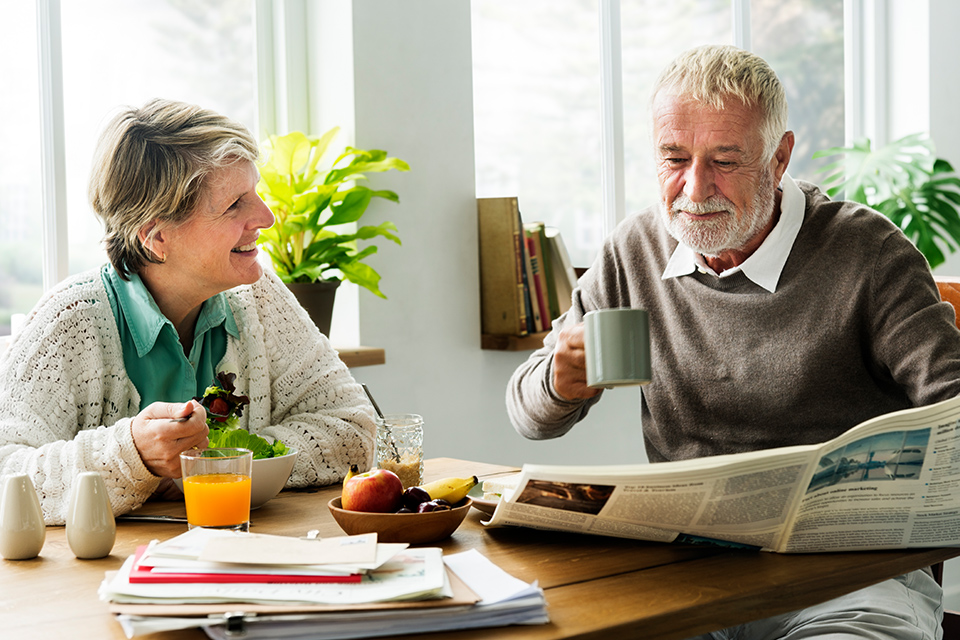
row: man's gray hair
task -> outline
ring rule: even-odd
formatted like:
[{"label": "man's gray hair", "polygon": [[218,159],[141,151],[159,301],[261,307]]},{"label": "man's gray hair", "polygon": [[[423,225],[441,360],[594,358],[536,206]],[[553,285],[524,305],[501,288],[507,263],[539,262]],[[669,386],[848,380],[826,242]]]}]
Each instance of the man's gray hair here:
[{"label": "man's gray hair", "polygon": [[140,108],[125,108],[112,119],[105,129],[98,143],[88,188],[88,197],[93,209],[104,223],[106,251],[111,262],[123,279],[140,271],[147,263],[163,261],[141,244],[138,233],[150,223],[177,225],[191,217],[204,195],[207,177],[214,172],[239,161],[257,162],[259,152],[257,141],[245,126],[208,109],[173,100],[155,99]]},{"label": "man's gray hair", "polygon": [[735,99],[747,106],[759,106],[762,115],[761,131],[766,159],[771,159],[787,129],[788,108],[784,89],[778,77],[765,60],[750,52],[728,45],[706,45],[686,51],[671,62],[660,75],[655,85],[651,101],[655,102],[659,94],[664,93],[694,100],[717,109],[723,109],[727,100]]}]

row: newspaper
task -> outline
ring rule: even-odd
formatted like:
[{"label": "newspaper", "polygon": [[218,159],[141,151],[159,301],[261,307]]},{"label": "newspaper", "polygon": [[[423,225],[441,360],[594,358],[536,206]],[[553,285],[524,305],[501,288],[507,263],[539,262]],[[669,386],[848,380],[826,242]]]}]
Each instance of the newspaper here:
[{"label": "newspaper", "polygon": [[519,526],[667,542],[707,542],[748,546],[781,553],[794,553],[955,546],[960,545],[960,401],[959,397],[933,405],[894,412],[867,421],[821,445],[806,445],[656,464],[596,466],[523,465],[514,490],[505,492],[487,526]]}]

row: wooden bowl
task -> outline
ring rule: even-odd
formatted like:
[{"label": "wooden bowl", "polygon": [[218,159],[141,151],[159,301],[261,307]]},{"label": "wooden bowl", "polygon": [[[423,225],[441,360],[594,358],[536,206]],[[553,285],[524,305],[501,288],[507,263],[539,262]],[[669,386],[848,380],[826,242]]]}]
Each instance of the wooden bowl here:
[{"label": "wooden bowl", "polygon": [[328,507],[339,526],[349,535],[355,535],[374,532],[378,534],[378,542],[403,542],[413,544],[436,542],[449,537],[459,526],[469,511],[472,501],[469,497],[450,510],[424,513],[372,513],[346,510],[341,507],[341,497],[329,500]]}]

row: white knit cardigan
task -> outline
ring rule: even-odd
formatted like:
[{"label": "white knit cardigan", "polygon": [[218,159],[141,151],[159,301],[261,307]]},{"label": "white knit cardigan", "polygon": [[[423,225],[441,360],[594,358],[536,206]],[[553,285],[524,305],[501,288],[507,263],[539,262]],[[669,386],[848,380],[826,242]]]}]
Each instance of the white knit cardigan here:
[{"label": "white knit cardigan", "polygon": [[[38,491],[46,524],[64,524],[68,512],[72,479],[84,471],[97,471],[104,479],[115,515],[138,508],[155,492],[161,480],[145,468],[132,437],[131,419],[139,412],[140,395],[125,371],[121,342],[99,269],[72,277],[44,296],[28,317],[24,327],[0,360],[0,475],[28,473]],[[258,434],[273,436],[300,452],[287,487],[330,484],[339,481],[351,463],[367,469],[373,462],[375,425],[372,407],[342,361],[278,277],[268,272],[255,284],[226,292],[241,338],[229,338],[226,353],[217,370],[237,373],[236,388],[252,400],[240,421],[240,426]]]}]

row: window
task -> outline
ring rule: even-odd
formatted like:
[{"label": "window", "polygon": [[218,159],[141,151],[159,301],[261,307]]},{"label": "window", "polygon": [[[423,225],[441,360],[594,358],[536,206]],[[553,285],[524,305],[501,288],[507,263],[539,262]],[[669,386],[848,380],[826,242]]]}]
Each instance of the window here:
[{"label": "window", "polygon": [[[604,225],[656,202],[658,194],[650,136],[649,95],[658,74],[667,63],[684,50],[706,43],[732,43],[749,48],[765,58],[784,81],[791,110],[789,126],[798,136],[789,172],[795,177],[815,182],[818,178],[811,156],[816,150],[844,143],[844,47],[843,0],[799,0],[787,4],[773,0],[674,0],[548,0],[517,3],[510,0],[473,0],[474,93],[477,197],[517,195],[524,220],[541,220],[560,229],[576,266],[589,266],[601,245]],[[602,127],[600,42],[610,34],[601,33],[601,2],[616,7],[620,46],[620,74],[613,76],[622,96],[622,130],[615,133],[623,143],[623,211],[603,211],[600,140]]]},{"label": "window", "polygon": [[526,0],[522,3],[500,0],[473,0],[472,7],[475,113],[475,139],[478,197],[517,195],[524,221],[544,220],[560,229],[567,242],[573,264],[584,265],[601,242],[600,179],[597,162],[600,152],[599,33],[598,0]]},{"label": "window", "polygon": [[3,122],[3,141],[6,152],[0,155],[0,335],[10,334],[12,314],[27,312],[42,294],[42,270],[41,165],[39,137],[39,97],[37,66],[29,63],[36,58],[37,35],[34,2],[11,2],[4,4],[5,22],[17,28],[7,28],[0,42],[0,66],[7,90],[0,92],[0,116]]},{"label": "window", "polygon": [[102,229],[86,201],[86,192],[91,160],[98,135],[119,106],[140,106],[154,97],[176,99],[207,107],[242,122],[254,130],[256,107],[255,51],[253,36],[252,3],[247,0],[135,0],[87,0],[61,3],[62,23],[64,126],[66,134],[67,202],[69,237],[69,272],[73,274],[100,265],[107,260],[100,244]]},{"label": "window", "polygon": [[[60,9],[59,48],[62,54],[62,78],[53,78],[54,91],[63,92],[63,136],[67,229],[57,231],[66,235],[68,270],[72,275],[107,261],[101,244],[102,228],[87,203],[86,190],[94,148],[100,132],[119,106],[138,106],[157,96],[197,103],[240,121],[255,131],[257,104],[253,3],[246,0],[87,0],[80,2],[49,2],[49,6]],[[38,300],[43,290],[42,255],[45,251],[42,234],[44,214],[41,210],[41,132],[38,71],[38,29],[49,29],[49,24],[38,23],[37,3],[5,3],[6,36],[0,44],[0,68],[7,84],[21,90],[4,92],[0,99],[4,123],[18,123],[4,129],[8,149],[18,150],[0,158],[0,335],[10,334],[10,315],[28,311]]]},{"label": "window", "polygon": [[[661,2],[657,0],[631,0],[622,2],[621,30],[623,70],[624,132],[624,189],[626,213],[635,212],[657,202],[659,192],[656,178],[650,125],[651,117],[649,106],[651,90],[660,72],[675,57],[689,48],[712,43],[730,43],[733,39],[730,16],[732,0],[686,0],[682,2]],[[595,253],[600,244],[591,246],[591,253]],[[580,263],[586,267],[590,262]]]},{"label": "window", "polygon": [[784,84],[790,111],[788,127],[796,133],[796,143],[788,171],[795,178],[818,183],[822,176],[815,170],[826,162],[816,162],[810,157],[819,150],[845,143],[844,118],[844,44],[843,3],[836,0],[805,0],[788,4],[772,0],[752,0],[751,13],[753,51],[769,62]]}]

